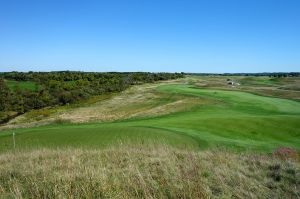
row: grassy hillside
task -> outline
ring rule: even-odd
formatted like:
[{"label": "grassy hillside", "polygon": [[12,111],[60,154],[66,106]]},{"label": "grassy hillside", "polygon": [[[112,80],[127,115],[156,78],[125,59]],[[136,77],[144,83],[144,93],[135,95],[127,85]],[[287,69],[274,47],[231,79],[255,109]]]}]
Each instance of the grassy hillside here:
[{"label": "grassy hillside", "polygon": [[[179,80],[134,86],[124,92],[97,96],[75,104],[33,110],[15,118],[0,128],[0,198],[300,198],[300,167],[299,163],[300,137],[300,97],[297,85],[298,79],[274,79],[263,77],[189,77]],[[13,148],[13,131],[15,134],[16,148]],[[229,80],[239,84],[228,84]]]},{"label": "grassy hillside", "polygon": [[[295,101],[270,97],[266,97],[238,91],[228,91],[212,89],[200,89],[191,85],[175,84],[165,84],[157,87],[154,87],[155,91],[169,98],[150,98],[148,105],[146,100],[141,103],[124,104],[123,110],[125,114],[139,106],[145,108],[146,104],[152,109],[187,99],[194,99],[187,104],[175,104],[175,108],[182,107],[176,112],[160,116],[142,115],[113,122],[85,124],[61,124],[31,128],[14,130],[16,134],[17,148],[62,147],[76,146],[94,148],[106,146],[116,141],[123,140],[129,140],[135,143],[142,143],[150,140],[161,143],[167,143],[173,146],[196,148],[221,147],[231,148],[235,150],[250,150],[271,151],[278,147],[290,147],[300,150],[300,103]],[[6,130],[0,133],[0,140],[3,144],[1,145],[0,150],[8,150],[12,148],[11,136],[12,130]],[[119,108],[116,113],[122,113],[122,108]]]},{"label": "grassy hillside", "polygon": [[89,150],[75,149],[57,150],[41,149],[33,151],[18,151],[0,154],[0,196],[4,198],[192,198],[295,198],[299,198],[300,193],[299,168],[299,163],[285,160],[270,156],[247,153],[237,154],[223,150],[194,151],[190,150],[180,150],[164,145],[123,145],[119,143],[104,150]]}]

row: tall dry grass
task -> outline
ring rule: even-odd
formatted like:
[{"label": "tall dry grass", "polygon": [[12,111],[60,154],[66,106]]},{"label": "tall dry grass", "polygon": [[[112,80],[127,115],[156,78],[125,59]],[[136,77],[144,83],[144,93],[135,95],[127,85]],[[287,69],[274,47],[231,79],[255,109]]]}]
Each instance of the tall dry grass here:
[{"label": "tall dry grass", "polygon": [[45,149],[23,152],[19,151],[0,154],[0,197],[5,198],[300,198],[300,185],[299,162],[294,162],[290,160],[283,160],[267,155],[256,155],[248,153],[240,154],[220,150],[200,151],[194,151],[180,150],[165,146],[131,146],[125,145],[102,150],[68,149]]}]

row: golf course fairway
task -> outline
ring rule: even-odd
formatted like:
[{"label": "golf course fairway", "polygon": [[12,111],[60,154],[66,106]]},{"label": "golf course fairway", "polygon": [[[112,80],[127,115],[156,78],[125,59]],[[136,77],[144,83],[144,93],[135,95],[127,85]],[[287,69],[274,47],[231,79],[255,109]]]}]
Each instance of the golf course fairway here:
[{"label": "golf course fairway", "polygon": [[190,85],[178,84],[165,84],[155,88],[156,92],[172,94],[171,96],[180,95],[184,97],[196,97],[199,101],[203,100],[210,103],[195,106],[186,110],[160,116],[137,118],[110,122],[79,124],[53,124],[45,126],[7,130],[0,132],[1,151],[11,150],[13,146],[12,141],[12,133],[15,132],[16,146],[17,149],[34,149],[42,147],[56,148],[65,147],[80,147],[95,148],[108,146],[111,144],[122,144],[123,142],[144,143],[164,143],[169,144],[175,147],[184,148],[204,149],[214,147],[222,147],[235,150],[244,150],[271,151],[276,148],[281,147],[291,147],[300,151],[300,103],[296,101],[261,96],[239,91],[233,91],[202,89],[194,87]]}]

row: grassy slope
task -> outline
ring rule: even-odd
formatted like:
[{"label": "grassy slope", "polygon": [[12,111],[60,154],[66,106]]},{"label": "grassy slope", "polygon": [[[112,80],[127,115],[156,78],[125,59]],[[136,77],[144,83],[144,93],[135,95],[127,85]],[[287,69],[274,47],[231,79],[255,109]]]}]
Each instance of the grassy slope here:
[{"label": "grassy slope", "polygon": [[43,149],[27,152],[18,151],[0,154],[0,198],[7,198],[236,198],[299,198],[300,191],[299,186],[299,162],[286,161],[269,156],[245,153],[237,154],[226,151],[210,150],[204,151],[180,150],[164,145],[122,145],[110,147],[104,150],[86,150],[78,149],[56,150]]},{"label": "grassy slope", "polygon": [[[269,151],[276,147],[287,146],[300,150],[300,107],[300,102],[260,96],[238,91],[226,91],[226,80],[206,78],[215,85],[202,86],[207,88],[205,89],[179,84],[167,84],[147,90],[138,91],[134,89],[85,106],[56,107],[50,110],[41,110],[27,114],[15,123],[23,121],[45,112],[50,115],[45,118],[50,118],[61,113],[60,119],[69,118],[76,121],[93,121],[93,118],[104,123],[70,124],[56,124],[31,128],[15,129],[17,150],[12,151],[12,130],[0,131],[0,198],[164,198],[299,198],[300,192],[299,157],[294,153],[291,159],[282,159],[275,155],[256,153],[256,150]],[[223,148],[240,150],[251,149],[247,152],[234,153]],[[274,84],[267,79],[261,78],[259,84]],[[249,87],[257,79],[246,79]],[[300,95],[296,94],[290,99],[296,99]],[[221,150],[215,149],[215,146],[222,146]],[[209,150],[198,151],[201,147]]]},{"label": "grassy slope", "polygon": [[[21,149],[27,148],[48,147],[66,147],[70,146],[97,147],[101,147],[109,145],[110,143],[122,140],[137,143],[153,142],[166,143],[181,148],[189,147],[194,148],[203,148],[219,146],[237,149],[250,149],[266,151],[270,151],[276,147],[287,146],[300,150],[300,103],[295,101],[259,96],[247,93],[235,91],[226,91],[194,88],[190,86],[169,84],[157,88],[159,92],[168,93],[177,96],[185,97],[192,96],[201,101],[210,101],[210,105],[197,105],[188,111],[183,111],[163,116],[143,119],[132,119],[118,122],[94,124],[85,124],[77,125],[71,124],[57,125],[15,130],[16,134],[17,147]],[[11,131],[6,130],[0,133],[0,150],[6,150],[11,149],[12,143]]]}]

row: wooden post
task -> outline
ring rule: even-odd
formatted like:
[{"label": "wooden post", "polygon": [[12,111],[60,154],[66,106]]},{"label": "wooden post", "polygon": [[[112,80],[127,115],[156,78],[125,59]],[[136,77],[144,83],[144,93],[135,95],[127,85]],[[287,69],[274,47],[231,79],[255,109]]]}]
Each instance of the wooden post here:
[{"label": "wooden post", "polygon": [[13,142],[14,150],[16,146],[15,139],[15,133],[13,131]]}]

